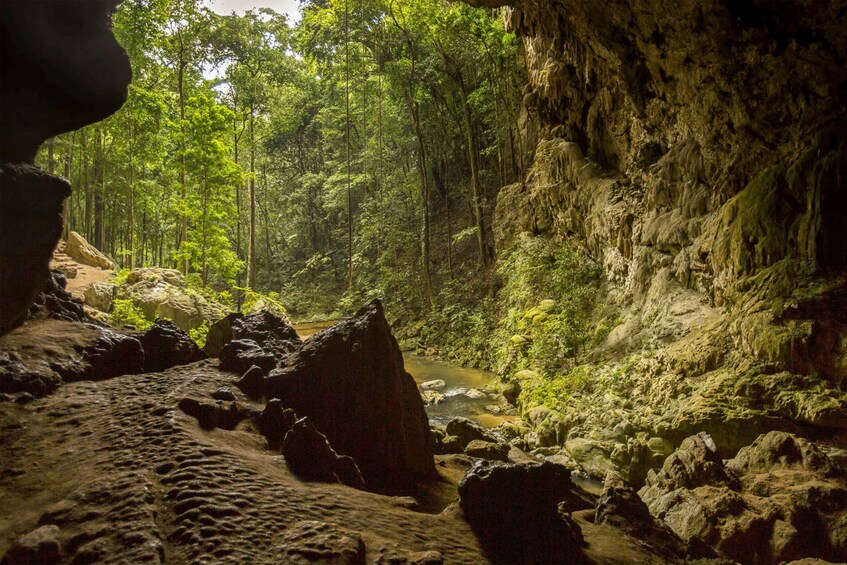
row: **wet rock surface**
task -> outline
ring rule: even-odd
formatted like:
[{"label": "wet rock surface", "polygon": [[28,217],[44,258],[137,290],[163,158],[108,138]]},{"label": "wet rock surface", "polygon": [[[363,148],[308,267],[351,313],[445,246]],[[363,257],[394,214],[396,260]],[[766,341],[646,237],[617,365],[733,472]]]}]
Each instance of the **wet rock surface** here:
[{"label": "wet rock surface", "polygon": [[434,477],[433,452],[428,421],[418,389],[412,377],[405,371],[401,352],[387,324],[380,303],[375,301],[362,309],[352,318],[314,335],[297,351],[286,358],[285,365],[271,372],[265,380],[264,396],[279,399],[285,407],[290,408],[300,417],[307,416],[338,453],[353,457],[370,488],[391,488]]},{"label": "wet rock surface", "polygon": [[144,354],[140,343],[137,339],[89,324],[81,324],[48,318],[33,320],[21,327],[0,337],[0,391],[13,393],[24,392],[39,396],[51,393],[64,382],[83,380],[102,380],[125,374],[135,374],[143,371]]},{"label": "wet rock surface", "polygon": [[[130,562],[230,562],[292,562],[296,559],[332,559],[344,547],[358,547],[353,554],[371,561],[383,555],[405,555],[411,562],[475,564],[485,560],[475,536],[460,516],[421,513],[393,503],[391,498],[360,491],[341,484],[304,482],[290,472],[283,456],[267,451],[264,438],[252,427],[252,415],[233,429],[204,430],[196,419],[177,407],[185,397],[212,404],[209,394],[231,384],[234,375],[219,371],[210,360],[158,373],[122,376],[107,381],[67,383],[58,394],[31,401],[26,408],[0,402],[0,472],[0,484],[6,505],[22,512],[0,512],[0,556],[6,554],[18,538],[45,526],[57,526],[58,563],[109,561],[118,555]],[[298,525],[312,521],[331,525],[330,529],[308,529]],[[238,401],[243,411],[258,414],[262,406]],[[68,469],[67,458],[73,457],[73,473]],[[353,544],[341,543],[347,536],[357,541]]]}]

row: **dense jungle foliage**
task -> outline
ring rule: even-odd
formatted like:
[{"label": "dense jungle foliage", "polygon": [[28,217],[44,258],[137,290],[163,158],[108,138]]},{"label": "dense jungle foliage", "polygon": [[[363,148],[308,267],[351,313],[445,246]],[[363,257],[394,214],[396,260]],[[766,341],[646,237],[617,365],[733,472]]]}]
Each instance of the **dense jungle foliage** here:
[{"label": "dense jungle foliage", "polygon": [[[39,165],[71,180],[75,189],[67,210],[68,226],[115,258],[122,270],[151,265],[180,269],[196,291],[237,309],[260,293],[282,303],[293,319],[330,318],[349,314],[370,298],[381,297],[406,344],[432,349],[465,363],[508,371],[531,365],[551,375],[571,370],[577,357],[595,342],[590,318],[601,271],[575,247],[525,236],[514,249],[495,251],[491,219],[499,187],[524,181],[531,153],[522,131],[521,93],[526,82],[521,41],[505,29],[503,14],[443,0],[312,0],[301,2],[301,18],[295,25],[269,8],[220,16],[196,0],[125,0],[115,15],[114,31],[131,58],[134,76],[126,105],[108,120],[50,140],[39,154]],[[118,302],[112,315],[113,322],[143,325],[132,305]]]}]

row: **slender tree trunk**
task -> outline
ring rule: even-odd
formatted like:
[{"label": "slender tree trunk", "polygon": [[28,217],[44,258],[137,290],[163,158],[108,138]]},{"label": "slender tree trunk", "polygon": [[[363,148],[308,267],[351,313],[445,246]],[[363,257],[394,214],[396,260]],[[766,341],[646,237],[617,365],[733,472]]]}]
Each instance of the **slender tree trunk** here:
[{"label": "slender tree trunk", "polygon": [[251,102],[249,124],[250,146],[250,177],[248,183],[250,213],[249,221],[247,274],[246,287],[252,289],[255,284],[255,242],[256,220],[255,176],[255,139],[254,108]]},{"label": "slender tree trunk", "polygon": [[[240,182],[235,185],[236,217],[236,255],[239,259],[243,257],[242,251],[241,240],[241,184]],[[234,160],[234,163],[240,167],[239,160],[239,147],[238,149],[239,136],[237,132],[236,122],[234,118],[233,123]],[[234,102],[234,107],[237,107]]]},{"label": "slender tree trunk", "polygon": [[349,44],[349,1],[345,0],[345,102],[346,124],[345,131],[346,153],[347,181],[347,216],[348,248],[348,266],[347,289],[350,290],[353,286],[353,238],[352,199],[351,170],[351,151],[350,128],[350,67]]},{"label": "slender tree trunk", "polygon": [[208,229],[207,220],[208,196],[208,185],[206,173],[204,171],[203,180],[202,220],[201,265],[201,274],[203,286],[207,286],[207,233]]},{"label": "slender tree trunk", "polygon": [[452,245],[452,228],[450,204],[449,191],[449,180],[448,176],[449,172],[447,156],[445,154],[442,158],[442,163],[444,190],[445,208],[447,235],[447,247],[448,269],[451,280],[454,276]]},{"label": "slender tree trunk", "polygon": [[105,251],[105,220],[104,215],[105,211],[103,179],[103,148],[102,129],[98,127],[96,133],[94,155],[94,177],[93,181],[94,187],[94,246],[101,251]]},{"label": "slender tree trunk", "polygon": [[426,149],[420,122],[419,109],[417,104],[414,100],[411,88],[406,94],[412,116],[414,128],[418,144],[418,156],[417,163],[423,200],[423,214],[424,226],[423,249],[424,290],[428,305],[432,308],[434,304],[432,282],[430,269],[431,239],[430,192],[427,171],[427,164]]},{"label": "slender tree trunk", "polygon": [[[179,44],[178,79],[178,89],[180,120],[180,143],[181,147],[180,164],[180,179],[181,195],[183,207],[181,214],[180,231],[178,241],[178,247],[187,243],[188,239],[187,229],[188,227],[188,219],[187,214],[184,209],[187,201],[185,129],[185,104],[184,81],[185,69],[188,63],[185,59],[185,47],[183,43],[181,28],[177,32]],[[187,254],[182,263],[181,268],[184,275],[188,275],[189,264],[189,260]]]},{"label": "slender tree trunk", "polygon": [[127,226],[126,247],[127,253],[122,259],[122,264],[131,268],[134,266],[134,170],[134,125],[131,122],[129,132],[128,172],[127,193]]},{"label": "slender tree trunk", "polygon": [[460,80],[460,89],[466,134],[468,155],[471,169],[471,183],[474,215],[476,221],[478,245],[481,265],[483,269],[487,269],[491,261],[490,250],[486,242],[486,234],[485,217],[482,205],[484,197],[480,186],[478,156],[476,148],[477,142],[469,103],[467,90],[464,83]]},{"label": "slender tree trunk", "polygon": [[138,261],[137,266],[143,266],[145,262],[146,258],[147,234],[147,212],[145,208],[142,215],[141,234],[141,250],[139,262]]},{"label": "slender tree trunk", "polygon": [[[64,169],[64,177],[70,181],[72,177],[72,168],[74,148],[75,144],[76,132],[72,132],[70,139],[70,146],[65,154]],[[73,221],[72,195],[63,203],[63,214],[65,219],[65,223],[63,233],[63,239],[67,240]]]},{"label": "slender tree trunk", "polygon": [[90,175],[90,163],[93,162],[87,149],[85,130],[83,130],[82,144],[83,166],[83,181],[85,189],[85,208],[84,212],[85,216],[84,228],[86,237],[89,241],[93,241],[93,222],[94,200],[93,187]]}]

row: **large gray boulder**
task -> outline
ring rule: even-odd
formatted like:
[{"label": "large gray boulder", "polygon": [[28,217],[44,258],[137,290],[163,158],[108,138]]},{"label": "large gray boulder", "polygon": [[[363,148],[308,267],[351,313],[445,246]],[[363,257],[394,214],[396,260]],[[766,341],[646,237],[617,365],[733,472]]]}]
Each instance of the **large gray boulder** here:
[{"label": "large gray boulder", "polygon": [[100,268],[106,270],[112,270],[116,268],[116,263],[104,253],[100,251],[92,245],[83,237],[75,231],[71,231],[65,245],[65,253],[78,262],[83,264]]},{"label": "large gray boulder", "polygon": [[300,417],[307,416],[338,453],[354,458],[369,488],[388,491],[404,489],[417,481],[435,477],[432,444],[427,417],[419,391],[412,377],[405,371],[402,354],[385,318],[381,303],[375,300],[363,308],[353,317],[313,336],[297,351],[288,356],[284,365],[272,371],[264,382],[264,395],[268,398],[278,398],[284,407],[293,409]]},{"label": "large gray boulder", "polygon": [[118,291],[118,298],[131,299],[134,304],[141,309],[147,319],[152,320],[159,318],[171,320],[181,329],[187,331],[201,326],[204,322],[210,324],[226,315],[224,307],[209,300],[187,287],[183,275],[176,270],[157,268],[137,268],[132,271]]},{"label": "large gray boulder", "polygon": [[85,304],[102,312],[107,313],[111,311],[113,301],[116,295],[118,288],[115,284],[107,282],[95,282],[84,289],[83,293]]}]

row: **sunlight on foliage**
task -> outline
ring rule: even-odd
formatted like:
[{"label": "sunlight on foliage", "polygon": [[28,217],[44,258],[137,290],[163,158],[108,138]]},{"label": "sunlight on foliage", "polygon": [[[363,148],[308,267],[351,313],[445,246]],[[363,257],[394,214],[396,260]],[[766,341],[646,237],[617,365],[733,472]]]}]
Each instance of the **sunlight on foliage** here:
[{"label": "sunlight on foliage", "polygon": [[143,312],[139,307],[135,305],[131,299],[115,299],[113,302],[113,308],[110,317],[110,324],[116,326],[129,326],[139,330],[144,330],[153,325],[153,322],[147,320]]}]

